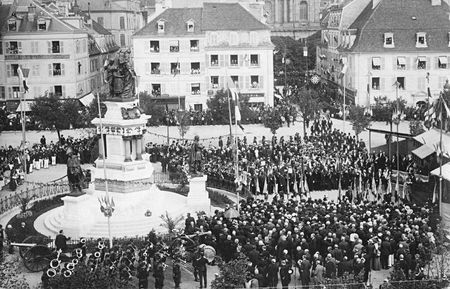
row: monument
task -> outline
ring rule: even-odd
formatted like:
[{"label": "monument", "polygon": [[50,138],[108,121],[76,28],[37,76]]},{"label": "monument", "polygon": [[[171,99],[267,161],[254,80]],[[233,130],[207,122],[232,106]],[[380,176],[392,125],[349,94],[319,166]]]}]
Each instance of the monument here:
[{"label": "monument", "polygon": [[[136,82],[136,76],[130,62],[128,50],[121,50],[116,58],[105,63],[104,70],[104,78],[109,86],[109,94],[104,103],[107,109],[105,114],[91,121],[96,125],[99,136],[99,157],[95,162],[95,167],[93,171],[93,182],[84,194],[74,196],[70,195],[63,198],[64,206],[52,210],[40,216],[35,222],[35,229],[46,235],[55,235],[59,230],[63,229],[66,235],[73,238],[86,237],[118,237],[142,235],[146,235],[153,229],[164,230],[160,216],[166,213],[174,217],[190,212],[203,211],[210,214],[211,208],[205,185],[207,176],[194,175],[190,181],[190,191],[188,197],[174,193],[160,191],[153,181],[153,168],[145,154],[143,137],[149,117],[140,110],[135,92]],[[196,169],[201,168],[198,138],[195,143],[195,165]]]}]

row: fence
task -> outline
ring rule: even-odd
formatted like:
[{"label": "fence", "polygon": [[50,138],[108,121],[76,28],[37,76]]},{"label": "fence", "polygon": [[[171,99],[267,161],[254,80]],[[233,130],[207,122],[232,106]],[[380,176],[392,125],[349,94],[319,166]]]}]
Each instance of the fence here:
[{"label": "fence", "polygon": [[180,184],[182,179],[182,173],[174,172],[176,173],[168,172],[170,173],[158,172],[153,172],[153,181],[155,184],[170,183],[176,184]]},{"label": "fence", "polygon": [[56,196],[62,194],[69,192],[69,187],[67,182],[60,180],[52,183],[35,185],[31,187],[26,188],[18,192],[16,192],[12,195],[6,197],[0,198],[0,215],[1,215],[14,208],[19,207],[27,201],[30,201],[38,199]]}]

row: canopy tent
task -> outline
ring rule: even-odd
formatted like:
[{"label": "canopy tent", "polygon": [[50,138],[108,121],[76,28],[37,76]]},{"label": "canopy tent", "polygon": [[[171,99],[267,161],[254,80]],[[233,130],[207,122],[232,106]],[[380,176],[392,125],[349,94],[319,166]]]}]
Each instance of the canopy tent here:
[{"label": "canopy tent", "polygon": [[31,104],[30,106],[31,102],[29,101],[21,101],[18,106],[16,110],[16,112],[20,113],[20,112],[24,111],[25,112],[30,112],[31,110]]},{"label": "canopy tent", "polygon": [[[434,150],[438,148],[440,141],[440,130],[435,128],[431,128],[431,129],[421,134],[414,137],[415,140],[422,144],[425,144]],[[442,150],[444,153],[444,157],[448,157],[446,155],[450,153],[450,133],[443,132],[442,137]]]},{"label": "canopy tent", "polygon": [[79,100],[85,107],[87,107],[91,104],[95,97],[93,93],[89,93],[84,96],[80,97]]},{"label": "canopy tent", "polygon": [[[442,176],[444,180],[450,181],[450,162],[445,164],[442,167]],[[439,167],[435,169],[429,174],[436,176],[440,176],[440,169]]]},{"label": "canopy tent", "polygon": [[412,153],[421,159],[424,159],[434,153],[434,149],[430,147],[427,145],[423,145],[418,148],[412,151]]}]

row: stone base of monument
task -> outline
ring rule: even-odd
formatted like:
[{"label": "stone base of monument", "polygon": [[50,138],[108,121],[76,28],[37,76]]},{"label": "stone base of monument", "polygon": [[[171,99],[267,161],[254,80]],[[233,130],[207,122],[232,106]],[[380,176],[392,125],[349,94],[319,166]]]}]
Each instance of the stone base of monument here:
[{"label": "stone base of monument", "polygon": [[203,211],[208,215],[211,211],[211,204],[208,193],[206,189],[206,184],[207,176],[197,176],[193,177],[189,180],[189,192],[187,198],[187,205],[189,209],[196,211]]}]

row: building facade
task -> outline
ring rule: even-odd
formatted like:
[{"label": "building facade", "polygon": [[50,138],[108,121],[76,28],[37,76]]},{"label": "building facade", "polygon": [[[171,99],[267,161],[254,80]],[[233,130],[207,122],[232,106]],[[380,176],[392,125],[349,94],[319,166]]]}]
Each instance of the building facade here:
[{"label": "building facade", "polygon": [[235,86],[241,94],[249,96],[251,102],[263,104],[273,105],[273,45],[270,41],[270,28],[260,22],[239,4],[206,3],[200,8],[171,8],[166,10],[134,35],[133,39],[134,53],[134,64],[136,72],[139,77],[139,91],[147,91],[155,97],[171,97],[175,99],[184,99],[186,106],[198,110],[205,109],[207,100],[219,89]]},{"label": "building facade", "polygon": [[[103,64],[98,58],[106,58],[115,52],[118,48],[109,32],[101,29],[97,23],[86,23],[82,17],[69,15],[62,13],[55,14],[53,7],[44,7],[33,1],[23,1],[22,5],[4,5],[0,6],[2,17],[1,22],[6,24],[2,27],[0,46],[0,96],[1,100],[10,101],[15,101],[21,96],[19,82],[18,67],[30,71],[27,78],[28,92],[24,95],[28,100],[53,93],[64,98],[78,98],[103,85],[100,80],[100,68]],[[94,62],[98,64],[92,69]]]},{"label": "building facade", "polygon": [[[140,1],[136,0],[77,0],[75,3],[81,11],[89,14],[92,19],[112,33],[115,38],[115,42],[121,47],[129,47],[133,44],[131,38],[133,33],[144,26],[145,22],[140,3]],[[62,1],[71,3],[74,1],[68,0],[64,0]]]},{"label": "building facade", "polygon": [[410,106],[427,99],[428,93],[432,97],[437,97],[442,89],[449,75],[450,47],[450,22],[447,12],[449,8],[445,1],[434,0],[430,1],[416,0],[409,1],[407,6],[403,1],[387,0],[372,0],[356,15],[344,10],[356,2],[360,5],[360,1],[353,1],[342,9],[332,10],[328,16],[328,27],[322,31],[322,43],[317,52],[317,69],[322,76],[330,81],[346,87],[349,94],[355,96],[355,103],[366,106],[374,104],[376,98],[385,98],[392,101],[401,96]]}]

